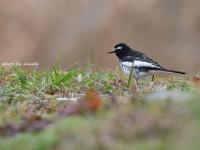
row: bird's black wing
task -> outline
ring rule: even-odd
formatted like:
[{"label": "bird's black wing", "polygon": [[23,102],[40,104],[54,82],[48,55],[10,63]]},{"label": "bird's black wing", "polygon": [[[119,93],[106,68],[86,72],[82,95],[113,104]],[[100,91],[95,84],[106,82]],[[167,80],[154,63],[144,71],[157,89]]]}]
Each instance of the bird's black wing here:
[{"label": "bird's black wing", "polygon": [[127,53],[127,57],[129,57],[125,59],[129,60],[128,59],[133,61],[133,60],[135,61],[135,65],[133,66],[143,67],[158,68],[163,69],[163,67],[157,63],[157,62],[152,59],[151,59],[146,55],[144,53],[133,50],[134,51],[130,51],[128,55]]}]

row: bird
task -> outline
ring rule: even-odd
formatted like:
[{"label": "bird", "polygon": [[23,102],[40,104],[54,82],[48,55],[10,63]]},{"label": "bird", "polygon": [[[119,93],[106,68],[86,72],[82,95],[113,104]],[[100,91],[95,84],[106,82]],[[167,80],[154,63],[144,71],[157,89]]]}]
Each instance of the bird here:
[{"label": "bird", "polygon": [[163,72],[167,73],[186,74],[185,72],[167,69],[163,67],[155,61],[147,56],[147,55],[141,52],[134,50],[124,43],[120,43],[114,46],[114,50],[107,53],[108,54],[110,54],[115,53],[118,58],[119,58],[120,66],[124,74],[129,75],[130,75],[131,70],[133,67],[133,75],[134,75],[136,80],[136,84],[138,84],[138,80],[142,78],[144,76],[148,76],[152,75],[152,77],[151,81],[154,81],[154,75],[157,73]]}]

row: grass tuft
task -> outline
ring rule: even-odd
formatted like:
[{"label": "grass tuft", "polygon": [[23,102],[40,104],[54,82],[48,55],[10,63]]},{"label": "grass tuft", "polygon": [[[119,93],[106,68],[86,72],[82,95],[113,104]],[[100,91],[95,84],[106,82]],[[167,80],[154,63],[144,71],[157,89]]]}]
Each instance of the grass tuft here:
[{"label": "grass tuft", "polygon": [[[200,121],[199,108],[199,85],[194,84],[190,79],[180,76],[170,76],[161,78],[157,77],[153,83],[148,80],[140,80],[137,90],[131,86],[133,70],[132,69],[129,78],[117,70],[109,71],[94,71],[92,67],[95,59],[92,53],[87,64],[81,66],[77,63],[66,69],[62,68],[58,60],[52,69],[46,69],[44,72],[23,70],[15,66],[8,68],[0,67],[0,149],[28,149],[32,150],[37,149],[84,149],[131,149],[132,147],[137,150],[156,149],[186,149],[200,149],[198,141],[199,137],[199,125]],[[83,102],[86,100],[85,94],[90,89],[95,89],[98,99],[98,109],[94,112],[82,115],[75,111],[77,107],[87,109],[87,105]],[[84,103],[71,102],[67,101],[58,101],[56,97],[63,98],[76,98]],[[6,137],[1,136],[1,133],[5,133]],[[70,117],[69,112],[75,112]],[[50,121],[52,124],[46,124],[46,121]],[[9,136],[11,132],[16,136]],[[17,131],[24,131],[16,134]]]}]

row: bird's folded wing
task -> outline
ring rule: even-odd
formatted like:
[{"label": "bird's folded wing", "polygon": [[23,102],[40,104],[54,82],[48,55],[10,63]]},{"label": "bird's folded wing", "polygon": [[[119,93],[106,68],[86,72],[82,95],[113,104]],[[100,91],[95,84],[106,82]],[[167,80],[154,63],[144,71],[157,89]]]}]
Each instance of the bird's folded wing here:
[{"label": "bird's folded wing", "polygon": [[123,65],[127,67],[130,67],[130,69],[133,65],[133,67],[137,67],[152,68],[162,68],[162,66],[161,66],[155,61],[147,57],[146,56],[144,60],[143,61],[140,57],[136,57],[129,56],[125,57],[124,57],[121,62],[122,64]]},{"label": "bird's folded wing", "polygon": [[147,62],[135,60],[134,63],[134,67],[143,67],[147,68],[145,67],[149,68],[147,67],[152,68],[161,68],[160,65],[159,65],[156,63],[151,62]]}]

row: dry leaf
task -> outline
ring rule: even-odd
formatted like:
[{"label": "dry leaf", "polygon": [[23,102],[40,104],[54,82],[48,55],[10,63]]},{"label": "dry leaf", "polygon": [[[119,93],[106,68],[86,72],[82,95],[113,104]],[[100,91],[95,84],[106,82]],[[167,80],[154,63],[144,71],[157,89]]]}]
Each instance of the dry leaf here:
[{"label": "dry leaf", "polygon": [[93,89],[89,89],[86,94],[85,99],[87,102],[90,108],[90,109],[95,110],[99,108],[101,104],[101,100],[99,94]]},{"label": "dry leaf", "polygon": [[196,84],[200,84],[200,78],[198,77],[193,76],[193,82],[198,83]]}]

